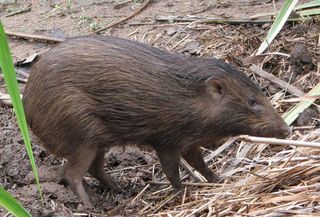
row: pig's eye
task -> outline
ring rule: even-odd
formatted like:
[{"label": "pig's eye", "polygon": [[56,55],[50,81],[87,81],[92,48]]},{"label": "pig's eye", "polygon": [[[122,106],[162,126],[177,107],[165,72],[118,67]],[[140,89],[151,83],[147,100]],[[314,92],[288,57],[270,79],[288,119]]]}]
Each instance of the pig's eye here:
[{"label": "pig's eye", "polygon": [[247,102],[249,106],[254,107],[258,105],[256,98],[254,96],[250,96],[249,98],[248,96]]}]

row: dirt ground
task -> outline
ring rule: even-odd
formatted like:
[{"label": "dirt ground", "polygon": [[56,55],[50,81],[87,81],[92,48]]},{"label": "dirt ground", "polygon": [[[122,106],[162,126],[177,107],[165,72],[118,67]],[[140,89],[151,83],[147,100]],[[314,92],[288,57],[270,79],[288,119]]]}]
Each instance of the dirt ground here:
[{"label": "dirt ground", "polygon": [[[152,150],[142,150],[135,147],[113,148],[106,155],[106,169],[111,177],[121,185],[124,191],[118,194],[102,188],[96,180],[89,176],[85,177],[91,197],[96,205],[92,210],[85,209],[71,191],[61,180],[65,160],[51,155],[43,149],[37,139],[33,137],[33,149],[39,172],[45,203],[43,208],[38,196],[27,154],[11,108],[4,106],[0,106],[0,184],[11,193],[35,216],[123,216],[156,215],[181,201],[173,201],[152,211],[139,212],[143,209],[148,210],[148,205],[153,206],[168,196],[168,186],[150,184],[140,199],[132,201],[145,187],[149,181],[161,182],[166,180],[162,172],[157,158]],[[266,94],[273,99],[280,88],[254,74],[241,61],[256,51],[271,25],[243,24],[239,25],[219,24],[200,24],[188,22],[167,22],[155,21],[158,16],[206,17],[217,18],[240,18],[274,10],[273,1],[237,0],[230,1],[194,0],[153,0],[140,14],[125,22],[101,33],[141,41],[157,47],[190,55],[194,55],[220,58],[240,68],[259,83]],[[91,0],[65,1],[59,0],[18,1],[14,4],[0,4],[0,16],[5,29],[9,31],[40,35],[63,39],[89,33],[129,15],[143,5],[143,1]],[[303,23],[287,24],[271,48],[270,53],[292,54],[290,58],[284,55],[271,55],[264,63],[265,70],[294,85],[302,91],[307,92],[320,81],[319,70],[319,40],[320,24],[319,19]],[[10,47],[15,61],[21,60],[37,52],[44,52],[52,43],[10,37]],[[236,147],[231,147],[209,163],[211,168],[220,172],[236,158],[235,154]],[[292,126],[319,126],[319,111],[315,105],[306,111]],[[281,114],[293,105],[289,103],[278,103],[276,107]],[[182,168],[181,175],[185,181],[194,181]],[[11,12],[30,7],[27,12],[10,16]],[[0,76],[0,94],[5,92],[4,80]],[[280,9],[283,1],[276,1],[276,9]],[[241,176],[229,177],[228,182],[241,178]],[[7,216],[5,210],[0,208],[0,216]],[[206,149],[203,154],[208,155],[211,151]],[[309,132],[305,130],[299,134],[305,134]],[[229,161],[221,161],[227,157]],[[25,84],[20,84],[22,89]],[[202,187],[191,187],[195,189]]]}]

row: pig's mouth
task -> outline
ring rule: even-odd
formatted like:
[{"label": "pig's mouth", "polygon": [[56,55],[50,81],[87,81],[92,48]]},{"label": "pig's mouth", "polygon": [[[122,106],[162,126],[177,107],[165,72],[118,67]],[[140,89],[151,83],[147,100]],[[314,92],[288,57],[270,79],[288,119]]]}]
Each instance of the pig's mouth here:
[{"label": "pig's mouth", "polygon": [[258,130],[259,131],[253,130],[255,131],[251,134],[249,134],[249,135],[261,137],[274,137],[282,139],[286,138],[290,135],[292,130],[291,129],[288,125],[285,125],[281,127],[269,127]]}]

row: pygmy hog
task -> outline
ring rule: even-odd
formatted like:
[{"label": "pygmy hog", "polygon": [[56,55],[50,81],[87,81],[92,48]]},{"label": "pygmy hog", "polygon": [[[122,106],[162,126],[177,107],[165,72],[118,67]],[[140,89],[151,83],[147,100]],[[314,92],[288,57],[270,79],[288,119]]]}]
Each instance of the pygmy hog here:
[{"label": "pygmy hog", "polygon": [[216,59],[195,58],[168,52],[134,41],[112,37],[92,36],[72,38],[59,44],[41,56],[33,66],[25,91],[23,101],[28,123],[33,132],[42,142],[47,149],[59,156],[65,157],[68,161],[65,172],[65,177],[71,188],[81,199],[86,206],[91,203],[82,183],[83,177],[88,171],[103,184],[117,190],[117,186],[104,171],[104,156],[106,148],[131,144],[151,146],[156,152],[163,170],[174,189],[180,189],[179,168],[180,156],[184,159],[210,182],[216,182],[218,178],[205,164],[200,152],[200,145],[213,144],[222,138],[244,134],[273,137],[285,137],[290,129],[253,82],[235,67]]}]

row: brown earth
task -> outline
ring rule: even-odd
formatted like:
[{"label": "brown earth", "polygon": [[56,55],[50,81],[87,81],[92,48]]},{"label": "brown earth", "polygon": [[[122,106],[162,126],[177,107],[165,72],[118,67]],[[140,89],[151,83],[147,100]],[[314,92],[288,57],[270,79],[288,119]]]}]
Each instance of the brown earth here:
[{"label": "brown earth", "polygon": [[[108,211],[113,210],[108,215],[132,216],[148,204],[153,206],[168,195],[167,190],[161,191],[162,199],[154,192],[169,187],[165,185],[151,185],[144,194],[142,200],[137,200],[133,203],[129,203],[146,185],[148,181],[166,181],[157,159],[152,150],[141,150],[134,147],[118,148],[111,149],[106,155],[106,170],[123,188],[123,193],[116,194],[107,189],[103,189],[98,182],[89,176],[85,178],[91,196],[97,206],[92,210],[85,210],[68,187],[63,184],[61,177],[65,160],[51,155],[41,147],[36,138],[32,140],[34,154],[38,168],[45,202],[42,207],[37,191],[24,145],[11,108],[4,106],[0,106],[0,184],[11,193],[35,216],[72,216],[77,214],[84,214],[92,216],[105,216]],[[242,59],[251,55],[258,48],[270,25],[266,24],[261,25],[245,24],[238,25],[218,24],[201,24],[182,22],[155,22],[155,16],[189,16],[220,18],[230,17],[238,18],[254,15],[258,13],[274,11],[272,1],[256,1],[240,0],[226,1],[218,0],[214,1],[204,0],[195,1],[187,0],[154,0],[141,13],[124,23],[101,33],[138,40],[160,48],[182,52],[187,55],[201,55],[209,57],[218,57],[241,68],[259,83],[268,96],[272,97],[281,89],[254,75],[242,63]],[[141,7],[142,1],[91,0],[67,1],[56,0],[44,1],[19,1],[15,4],[0,4],[0,16],[6,30],[48,36],[58,38],[66,38],[89,33],[124,17]],[[319,20],[309,22],[286,25],[280,35],[275,41],[270,51],[291,54],[291,58],[281,55],[271,55],[264,63],[264,69],[293,84],[305,92],[309,91],[315,84],[319,83],[319,48],[317,35],[320,31]],[[10,37],[10,47],[15,61],[21,60],[36,52],[43,52],[53,44]],[[311,108],[293,125],[308,125],[319,126],[319,110],[315,107]],[[233,148],[220,154],[211,166],[214,171],[224,166],[222,160],[231,153],[229,158],[234,159]],[[31,11],[6,17],[10,13],[31,6]],[[281,112],[286,111],[292,104],[278,104],[277,109]],[[5,88],[4,82],[0,76],[0,93],[5,93]],[[195,181],[182,169],[182,176],[188,181]],[[166,209],[167,206],[180,203],[180,201],[172,201],[157,211]],[[276,8],[280,9],[283,1],[276,1]],[[6,211],[0,208],[0,216],[6,216]],[[230,177],[230,182],[238,177]],[[206,149],[205,154],[211,152]]]}]

